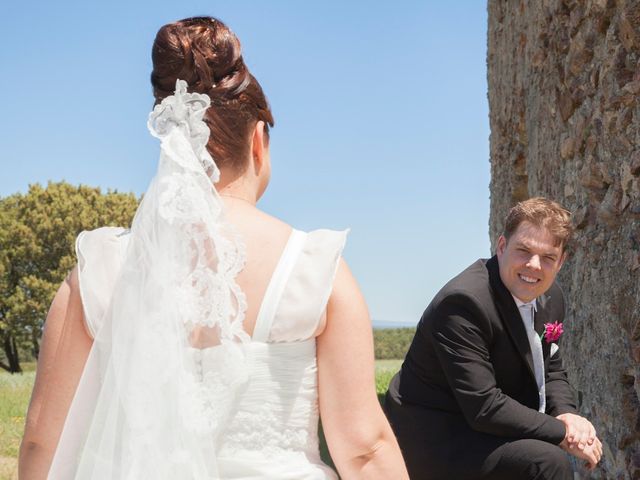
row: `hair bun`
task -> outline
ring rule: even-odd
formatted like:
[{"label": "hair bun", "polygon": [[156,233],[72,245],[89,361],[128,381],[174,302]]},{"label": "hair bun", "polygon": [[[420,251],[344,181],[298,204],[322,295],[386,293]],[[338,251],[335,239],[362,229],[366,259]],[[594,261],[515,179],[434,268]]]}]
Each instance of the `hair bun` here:
[{"label": "hair bun", "polygon": [[244,63],[240,42],[234,33],[220,20],[210,17],[193,17],[165,25],[158,31],[152,50],[153,69],[151,79],[156,105],[166,97],[172,95],[178,79],[187,82],[189,92],[204,93],[210,97],[212,107],[208,109],[204,119],[212,131],[207,148],[219,166],[229,164],[238,167],[245,163],[248,152],[248,136],[256,121],[262,121],[269,126],[273,126],[274,121],[267,101],[261,88]]},{"label": "hair bun", "polygon": [[241,93],[250,82],[250,75],[242,57],[241,45],[235,34],[221,21],[207,17],[196,17],[166,25],[157,34],[152,53],[154,68],[151,78],[157,103],[172,93],[177,79],[181,79],[187,82],[190,91],[209,94],[213,98],[219,95],[229,98]]}]

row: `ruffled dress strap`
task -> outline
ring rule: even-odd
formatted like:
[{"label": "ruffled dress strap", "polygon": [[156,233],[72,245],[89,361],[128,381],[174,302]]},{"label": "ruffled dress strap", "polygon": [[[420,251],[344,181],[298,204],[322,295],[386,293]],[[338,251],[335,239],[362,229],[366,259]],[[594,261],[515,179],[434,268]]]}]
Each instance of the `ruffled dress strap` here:
[{"label": "ruffled dress strap", "polygon": [[286,342],[307,340],[312,337],[316,331],[321,320],[333,287],[333,283],[341,255],[344,248],[348,231],[337,231],[325,229],[320,229],[308,233],[292,267],[286,283],[278,300],[269,334],[269,342]]},{"label": "ruffled dress strap", "polygon": [[103,227],[94,230],[81,232],[78,236],[75,245],[78,263],[78,273],[80,292],[84,313],[86,327],[91,337],[95,338],[103,323],[104,317],[111,299],[116,281],[121,270],[129,238],[128,230],[120,227]]}]

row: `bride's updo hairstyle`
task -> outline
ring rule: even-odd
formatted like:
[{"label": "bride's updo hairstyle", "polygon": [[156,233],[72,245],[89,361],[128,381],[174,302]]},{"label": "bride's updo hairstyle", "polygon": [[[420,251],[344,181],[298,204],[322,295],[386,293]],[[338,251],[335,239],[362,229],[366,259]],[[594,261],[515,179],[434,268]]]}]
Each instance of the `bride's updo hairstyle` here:
[{"label": "bride's updo hairstyle", "polygon": [[207,148],[219,167],[232,169],[237,173],[243,172],[250,157],[252,132],[258,120],[264,121],[267,134],[269,126],[273,127],[274,121],[269,105],[261,87],[245,65],[241,52],[241,45],[235,34],[220,20],[210,17],[193,17],[165,25],[157,32],[152,51],[153,70],[151,78],[156,104],[174,93],[177,78],[186,81],[188,85],[188,91],[207,94],[212,100],[204,118],[211,132]]}]

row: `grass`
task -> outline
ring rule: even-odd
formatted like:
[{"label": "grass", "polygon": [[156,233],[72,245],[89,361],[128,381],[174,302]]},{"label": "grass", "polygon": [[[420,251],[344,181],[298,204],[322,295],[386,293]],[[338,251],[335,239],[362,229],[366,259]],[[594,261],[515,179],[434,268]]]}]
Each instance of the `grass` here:
[{"label": "grass", "polygon": [[381,400],[382,404],[382,399],[387,389],[391,379],[399,370],[403,360],[376,360],[376,389],[378,396]]},{"label": "grass", "polygon": [[[25,373],[12,375],[5,372],[0,372],[0,480],[17,480],[17,458],[20,441],[23,433],[25,417],[35,377],[35,363],[27,363],[22,365]],[[376,390],[381,403],[392,376],[400,369],[402,360],[376,360]],[[320,429],[321,451],[322,458],[329,464],[333,466],[328,452],[322,431]]]},{"label": "grass", "polygon": [[8,480],[17,478],[17,455],[24,428],[25,416],[35,377],[34,368],[27,364],[25,368],[25,373],[12,375],[5,372],[0,373],[0,480]]}]

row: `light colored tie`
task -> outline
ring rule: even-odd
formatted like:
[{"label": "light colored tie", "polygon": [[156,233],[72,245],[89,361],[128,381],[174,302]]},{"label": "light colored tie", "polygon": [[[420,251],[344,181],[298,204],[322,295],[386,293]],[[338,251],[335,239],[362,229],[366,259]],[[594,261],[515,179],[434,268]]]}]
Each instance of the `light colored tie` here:
[{"label": "light colored tie", "polygon": [[532,354],[535,376],[539,393],[539,411],[544,413],[546,409],[545,380],[543,355],[541,339],[534,329],[534,308],[532,304],[525,304],[520,307],[524,321],[525,326]]}]

